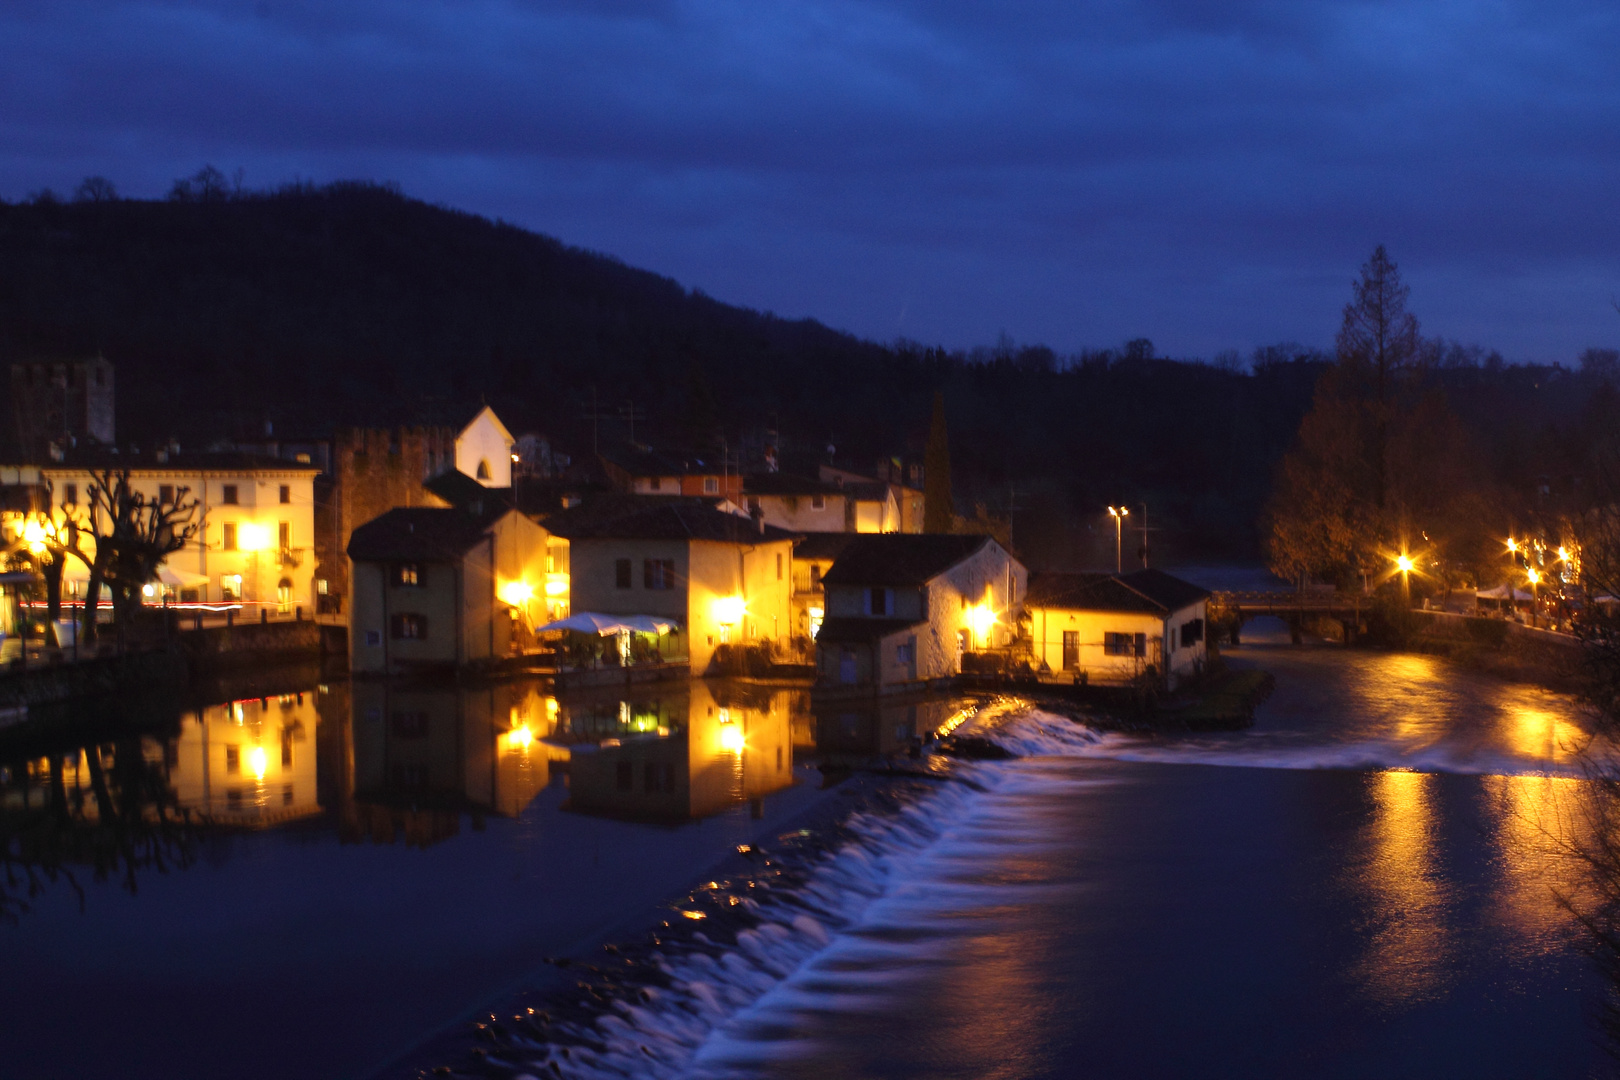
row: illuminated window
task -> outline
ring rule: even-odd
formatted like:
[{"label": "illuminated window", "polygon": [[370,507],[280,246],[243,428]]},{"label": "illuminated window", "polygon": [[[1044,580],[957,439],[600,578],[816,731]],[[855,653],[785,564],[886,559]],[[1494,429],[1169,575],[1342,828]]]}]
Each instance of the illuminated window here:
[{"label": "illuminated window", "polygon": [[404,587],[425,587],[425,569],[418,563],[399,563],[394,567],[393,585]]},{"label": "illuminated window", "polygon": [[278,582],[277,595],[278,608],[281,613],[285,613],[291,609],[292,582],[287,578],[283,578]]},{"label": "illuminated window", "polygon": [[317,595],[324,596],[329,595],[329,584],[327,579],[317,579],[315,583]]},{"label": "illuminated window", "polygon": [[222,600],[229,602],[240,601],[242,594],[242,574],[227,574],[220,577]]}]

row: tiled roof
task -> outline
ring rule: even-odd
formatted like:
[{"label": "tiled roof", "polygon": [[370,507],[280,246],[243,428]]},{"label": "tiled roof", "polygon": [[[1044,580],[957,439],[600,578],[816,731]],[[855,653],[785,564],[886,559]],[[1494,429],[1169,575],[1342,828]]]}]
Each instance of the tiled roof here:
[{"label": "tiled roof", "polygon": [[181,473],[271,471],[316,474],[321,471],[318,466],[266,455],[231,451],[169,452],[160,448],[140,453],[126,451],[116,452],[102,447],[86,447],[66,451],[62,461],[42,461],[38,467],[45,471],[75,469],[148,471],[171,471]]},{"label": "tiled roof", "polygon": [[888,619],[852,617],[830,617],[824,620],[816,637],[817,644],[847,644],[864,643],[879,640],[890,635],[926,625],[926,620]]},{"label": "tiled roof", "polygon": [[838,495],[843,493],[840,488],[817,479],[780,473],[752,474],[744,478],[743,490],[745,494],[756,495],[793,496]]},{"label": "tiled roof", "polygon": [[476,516],[454,508],[396,508],[357,528],[352,533],[347,549],[349,556],[357,561],[418,560],[429,562],[455,561],[484,537],[490,523],[488,516]]},{"label": "tiled roof", "polygon": [[720,511],[685,499],[641,508],[619,516],[609,515],[592,520],[565,520],[570,512],[546,519],[546,529],[569,540],[618,539],[699,540],[746,543],[795,539],[797,534],[768,525],[762,527],[749,518]]},{"label": "tiled roof", "polygon": [[1208,591],[1158,570],[1143,570],[1128,574],[1043,572],[1031,576],[1025,600],[1025,607],[1124,612],[1164,615],[1210,596]]},{"label": "tiled roof", "polygon": [[855,538],[858,534],[846,532],[829,532],[825,533],[810,533],[796,543],[794,549],[794,558],[804,560],[836,560]]},{"label": "tiled roof", "polygon": [[855,537],[822,579],[827,585],[890,586],[920,585],[978,552],[992,538],[981,535],[932,534],[862,534]]},{"label": "tiled roof", "polygon": [[512,492],[510,488],[495,488],[487,487],[453,467],[423,483],[426,489],[452,506],[481,516],[494,508],[504,509],[512,505]]}]

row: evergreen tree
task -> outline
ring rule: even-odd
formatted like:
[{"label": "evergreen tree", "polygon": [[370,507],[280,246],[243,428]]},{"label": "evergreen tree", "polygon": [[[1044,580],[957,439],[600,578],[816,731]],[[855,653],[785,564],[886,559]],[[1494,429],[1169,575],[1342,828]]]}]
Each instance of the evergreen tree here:
[{"label": "evergreen tree", "polygon": [[950,456],[944,405],[943,392],[936,390],[929,436],[925,454],[925,472],[924,533],[948,533],[952,531],[954,520]]}]

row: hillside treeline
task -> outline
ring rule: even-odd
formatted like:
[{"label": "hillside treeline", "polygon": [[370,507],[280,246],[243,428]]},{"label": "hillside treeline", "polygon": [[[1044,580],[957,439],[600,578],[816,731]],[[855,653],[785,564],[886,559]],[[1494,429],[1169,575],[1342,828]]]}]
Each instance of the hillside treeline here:
[{"label": "hillside treeline", "polygon": [[[725,304],[666,278],[513,226],[410,199],[386,186],[356,183],[244,193],[201,182],[179,184],[168,201],[118,200],[106,185],[70,202],[46,197],[0,207],[0,361],[101,353],[117,365],[120,440],[175,438],[189,445],[262,432],[268,420],[279,434],[322,433],[341,423],[455,422],[487,399],[517,432],[540,431],[578,459],[629,434],[660,446],[725,447],[745,466],[774,437],[790,463],[827,454],[858,468],[894,454],[920,459],[935,390],[945,393],[958,510],[1012,519],[1014,542],[1033,563],[1076,566],[1112,564],[1114,538],[1103,509],[1109,503],[1145,504],[1157,561],[1250,556],[1259,551],[1258,517],[1328,358],[1299,346],[1264,348],[1247,365],[1159,359],[1148,341],[1072,356],[1010,342],[964,354],[912,343],[873,344],[809,320],[790,320]],[[1554,369],[1504,367],[1455,349],[1446,377],[1460,413],[1509,407],[1502,445],[1533,445],[1588,391],[1582,379]],[[1127,559],[1143,543],[1140,535],[1126,539]]]}]

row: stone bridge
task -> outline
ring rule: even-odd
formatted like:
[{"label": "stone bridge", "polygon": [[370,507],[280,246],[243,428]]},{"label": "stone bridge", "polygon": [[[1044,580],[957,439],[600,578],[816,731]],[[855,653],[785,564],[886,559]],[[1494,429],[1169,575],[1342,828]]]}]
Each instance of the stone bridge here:
[{"label": "stone bridge", "polygon": [[1272,616],[1283,619],[1289,626],[1292,640],[1297,644],[1301,642],[1306,623],[1329,619],[1338,622],[1343,627],[1345,644],[1353,643],[1357,635],[1365,630],[1370,598],[1359,594],[1343,594],[1335,590],[1313,589],[1312,590],[1218,591],[1211,596],[1211,607],[1218,607],[1228,615],[1221,625],[1234,644],[1239,643],[1242,625],[1255,617]]}]

